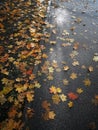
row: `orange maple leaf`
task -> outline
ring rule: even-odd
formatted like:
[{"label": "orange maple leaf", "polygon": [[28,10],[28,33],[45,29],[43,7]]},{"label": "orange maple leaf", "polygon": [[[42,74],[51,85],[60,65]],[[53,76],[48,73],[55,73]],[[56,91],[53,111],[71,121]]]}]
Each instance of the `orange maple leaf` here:
[{"label": "orange maple leaf", "polygon": [[49,88],[50,92],[51,93],[56,94],[57,92],[57,90],[55,86],[51,86],[51,88]]}]

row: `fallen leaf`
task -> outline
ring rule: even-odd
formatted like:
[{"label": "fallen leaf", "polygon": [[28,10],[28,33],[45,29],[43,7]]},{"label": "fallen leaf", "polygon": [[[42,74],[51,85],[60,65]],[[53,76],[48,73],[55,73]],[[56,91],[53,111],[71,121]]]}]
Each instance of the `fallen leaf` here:
[{"label": "fallen leaf", "polygon": [[60,94],[59,96],[61,100],[61,101],[65,102],[67,100],[67,96],[63,94]]},{"label": "fallen leaf", "polygon": [[55,111],[49,111],[49,119],[54,119],[56,115],[54,112]]},{"label": "fallen leaf", "polygon": [[46,100],[42,102],[42,107],[47,111],[51,110],[50,109],[51,104],[47,102],[49,101]]},{"label": "fallen leaf", "polygon": [[77,78],[77,74],[73,72],[70,76],[70,78],[74,80],[75,79]]},{"label": "fallen leaf", "polygon": [[93,57],[93,61],[98,62],[98,55],[96,55]]},{"label": "fallen leaf", "polygon": [[78,99],[78,94],[71,92],[69,92],[68,95],[69,99],[74,100]]},{"label": "fallen leaf", "polygon": [[87,78],[83,81],[85,86],[90,86],[91,84],[91,83],[90,79]]},{"label": "fallen leaf", "polygon": [[93,72],[94,70],[95,69],[91,66],[89,66],[88,69],[89,72]]},{"label": "fallen leaf", "polygon": [[34,91],[28,91],[30,92],[26,92],[26,97],[28,102],[30,102],[34,100]]},{"label": "fallen leaf", "polygon": [[62,91],[62,89],[58,87],[56,89],[57,93],[61,93]]},{"label": "fallen leaf", "polygon": [[56,94],[52,96],[53,103],[55,104],[59,104],[60,100],[60,98],[58,94]]},{"label": "fallen leaf", "polygon": [[74,66],[78,66],[79,64],[79,62],[77,61],[75,61],[71,64]]},{"label": "fallen leaf", "polygon": [[28,107],[26,111],[26,114],[28,118],[32,118],[35,113],[34,109],[32,109]]},{"label": "fallen leaf", "polygon": [[68,107],[71,108],[73,107],[74,103],[71,101],[68,102]]},{"label": "fallen leaf", "polygon": [[57,93],[57,91],[56,87],[52,85],[49,89],[49,92],[55,94]]},{"label": "fallen leaf", "polygon": [[75,43],[74,44],[73,49],[76,50],[79,48],[79,43],[77,42]]},{"label": "fallen leaf", "polygon": [[50,73],[53,73],[54,72],[54,68],[53,67],[49,67],[48,69]]},{"label": "fallen leaf", "polygon": [[50,44],[55,45],[56,43],[56,41],[50,41]]},{"label": "fallen leaf", "polygon": [[77,88],[76,92],[80,94],[83,93],[83,89],[81,88]]},{"label": "fallen leaf", "polygon": [[65,71],[69,70],[69,66],[64,66],[63,69]]},{"label": "fallen leaf", "polygon": [[54,29],[51,31],[55,34],[56,34],[56,30]]},{"label": "fallen leaf", "polygon": [[70,82],[66,79],[63,79],[63,83],[64,85],[68,85],[69,83]]}]

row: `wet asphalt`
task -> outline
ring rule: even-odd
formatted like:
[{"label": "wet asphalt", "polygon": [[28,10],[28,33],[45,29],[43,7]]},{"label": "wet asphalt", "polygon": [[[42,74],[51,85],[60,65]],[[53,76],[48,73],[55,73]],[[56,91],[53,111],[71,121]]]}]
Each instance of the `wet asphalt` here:
[{"label": "wet asphalt", "polygon": [[[45,20],[46,22],[51,24],[54,25],[54,28],[46,28],[46,26],[43,30],[43,33],[49,33],[50,35],[49,40],[45,42],[46,41],[41,40],[40,44],[45,46],[47,48],[42,52],[48,55],[48,59],[43,59],[41,64],[37,66],[35,66],[35,73],[41,72],[42,74],[41,76],[37,75],[37,79],[40,83],[42,87],[38,90],[35,90],[35,98],[34,102],[29,104],[27,103],[25,105],[35,109],[36,113],[36,114],[32,119],[28,119],[24,116],[24,120],[26,124],[25,126],[29,126],[30,130],[98,130],[98,105],[96,106],[92,103],[92,99],[94,95],[98,94],[98,60],[97,62],[93,61],[94,54],[98,54],[98,0],[95,1],[91,0],[68,0],[68,3],[66,0],[62,0],[55,1],[57,0],[50,2],[49,1],[49,5],[47,9],[47,16]],[[52,103],[51,94],[49,93],[49,89],[51,85],[59,86],[63,91],[64,94],[67,95],[67,93],[72,91],[75,92],[78,87],[80,87],[85,91],[80,95],[79,99],[74,101],[74,105],[71,109],[67,107],[67,102],[63,103],[62,102],[57,105],[56,105]],[[64,64],[69,66],[70,69],[67,72],[63,71],[58,72],[54,71],[53,76],[53,80],[49,80],[47,79],[47,75],[42,72],[42,67],[46,61],[53,62],[53,60],[57,61],[59,68],[59,69],[63,70]],[[55,111],[56,115],[55,119],[46,121],[41,118],[43,111],[42,107],[41,109],[41,104],[43,100],[45,100],[49,101],[52,105],[51,104],[51,109]],[[90,87],[86,87],[83,83],[84,78],[88,78],[90,79],[92,83]],[[77,73],[78,77],[78,78],[74,80],[70,79],[70,74],[73,72]],[[64,84],[61,81],[65,78],[68,79],[69,83],[65,88]],[[79,42],[79,46],[77,50],[76,51],[73,47],[75,42]],[[91,74],[88,70],[88,66],[93,66],[94,70]],[[74,42],[66,41],[62,39],[66,38],[74,39]],[[71,65],[74,61],[78,61],[79,65],[75,66]],[[89,128],[89,123],[96,124],[96,128],[90,127]],[[69,44],[69,46],[65,47],[61,45],[64,43]],[[55,45],[50,44],[50,41],[56,41]],[[68,34],[64,35],[62,33],[66,30]],[[53,29],[56,30],[56,33],[53,33]],[[86,69],[81,68],[85,65]],[[73,54],[72,57],[69,55]]]}]

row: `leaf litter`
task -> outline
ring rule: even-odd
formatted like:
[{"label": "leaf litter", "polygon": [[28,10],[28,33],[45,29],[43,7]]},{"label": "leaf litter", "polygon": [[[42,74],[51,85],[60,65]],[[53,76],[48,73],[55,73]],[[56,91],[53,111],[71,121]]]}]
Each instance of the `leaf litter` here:
[{"label": "leaf litter", "polygon": [[[7,129],[11,130],[16,129],[20,130],[24,127],[24,122],[22,121],[23,111],[22,111],[25,100],[29,103],[34,102],[36,97],[35,96],[35,88],[40,90],[43,86],[36,79],[36,75],[37,74],[33,73],[34,67],[42,63],[43,58],[45,60],[41,66],[41,71],[37,73],[40,76],[44,74],[47,78],[42,80],[45,80],[50,82],[54,80],[54,74],[56,73],[65,72],[65,75],[68,71],[70,73],[69,78],[62,78],[62,84],[66,87],[70,86],[70,81],[74,82],[78,79],[79,75],[75,71],[70,72],[71,68],[69,65],[64,65],[63,68],[60,67],[58,61],[54,58],[51,63],[48,58],[49,58],[48,54],[43,51],[47,49],[47,46],[39,44],[42,39],[45,43],[49,42],[50,47],[49,49],[51,54],[54,53],[54,47],[58,44],[56,40],[48,40],[52,36],[48,32],[43,34],[41,31],[43,28],[43,26],[52,30],[53,35],[57,35],[57,31],[54,24],[49,23],[44,21],[47,5],[46,1],[45,6],[38,0],[34,4],[30,0],[26,1],[19,1],[16,8],[16,1],[12,3],[12,10],[10,7],[10,2],[5,3],[6,8],[3,13],[8,14],[9,18],[5,15],[4,17],[0,18],[0,25],[2,36],[0,37],[2,42],[0,46],[0,66],[1,74],[5,76],[1,79],[1,83],[3,87],[0,90],[0,103],[1,107],[8,102],[12,104],[7,114],[8,118],[1,122],[0,123],[0,129],[6,130]],[[42,118],[45,120],[54,120],[56,117],[56,113],[54,109],[53,111],[51,105],[60,105],[61,102],[66,103],[69,108],[75,106],[74,100],[78,100],[80,96],[85,91],[81,86],[77,88],[75,92],[69,91],[66,95],[63,91],[62,86],[58,87],[58,86],[54,84],[49,87],[48,93],[49,93],[51,97],[51,101],[46,99],[42,101],[41,106],[43,110],[44,108],[44,113],[42,113]],[[75,41],[75,39],[70,37],[70,33],[64,29],[61,37],[57,36],[57,38],[62,42],[60,47],[65,48],[72,47],[73,49],[69,56],[73,61],[72,66],[76,67],[81,65],[76,59],[79,54],[80,43]],[[26,107],[26,118],[32,118],[36,114],[34,108]],[[5,37],[7,31],[5,21],[9,20],[8,21],[7,25],[12,25],[14,28],[12,33]],[[93,84],[88,75],[83,81],[83,85],[89,87]],[[96,69],[91,65],[87,68],[83,64],[81,69],[87,69],[90,73]],[[96,107],[98,104],[98,94],[96,94],[92,100],[92,102]],[[94,62],[98,62],[98,54],[96,52],[91,60]],[[74,22],[78,24],[82,22],[82,18],[74,18]],[[91,122],[88,127],[92,129],[96,128],[95,122]],[[72,26],[69,30],[73,32],[76,30],[76,26]],[[9,31],[13,28],[9,26]],[[6,40],[9,36],[9,40],[7,42]],[[24,21],[20,21],[23,17]],[[16,118],[18,119],[16,122]],[[24,8],[25,10],[21,9]]]}]

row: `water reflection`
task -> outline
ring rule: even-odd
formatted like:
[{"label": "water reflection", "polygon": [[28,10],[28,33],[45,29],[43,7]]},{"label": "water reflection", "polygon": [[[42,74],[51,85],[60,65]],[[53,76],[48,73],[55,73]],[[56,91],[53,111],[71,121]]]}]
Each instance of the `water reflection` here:
[{"label": "water reflection", "polygon": [[60,25],[64,26],[62,25],[67,24],[70,22],[70,16],[69,12],[65,9],[61,8],[57,8],[56,10],[55,8],[54,15],[54,22],[56,22],[58,26],[62,26]]}]

